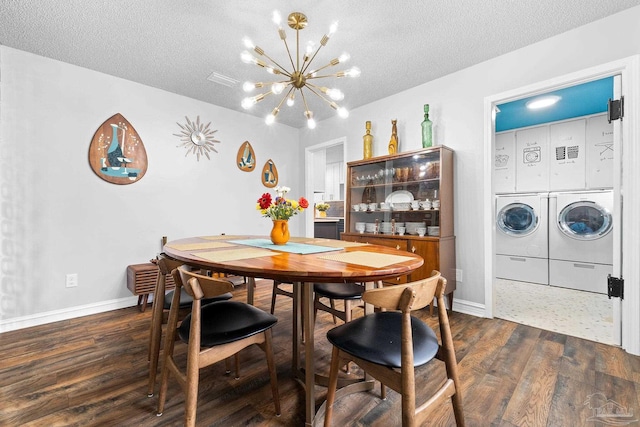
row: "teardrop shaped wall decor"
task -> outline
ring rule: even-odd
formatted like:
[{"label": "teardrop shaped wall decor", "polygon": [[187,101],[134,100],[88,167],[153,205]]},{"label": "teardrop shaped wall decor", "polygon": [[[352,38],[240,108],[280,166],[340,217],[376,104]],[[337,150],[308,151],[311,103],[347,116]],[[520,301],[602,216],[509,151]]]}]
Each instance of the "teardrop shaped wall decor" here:
[{"label": "teardrop shaped wall decor", "polygon": [[245,141],[240,147],[237,154],[236,163],[239,169],[246,172],[254,171],[256,163],[255,153],[249,141]]},{"label": "teardrop shaped wall decor", "polygon": [[274,162],[270,158],[265,164],[262,170],[261,176],[262,178],[262,182],[264,186],[270,188],[275,187],[278,183],[278,172]]},{"label": "teardrop shaped wall decor", "polygon": [[99,177],[108,182],[121,185],[131,184],[141,180],[147,170],[147,156],[145,148],[141,139],[134,128],[121,114],[117,113],[105,121],[96,131],[92,139],[89,149],[89,162],[92,169]]}]

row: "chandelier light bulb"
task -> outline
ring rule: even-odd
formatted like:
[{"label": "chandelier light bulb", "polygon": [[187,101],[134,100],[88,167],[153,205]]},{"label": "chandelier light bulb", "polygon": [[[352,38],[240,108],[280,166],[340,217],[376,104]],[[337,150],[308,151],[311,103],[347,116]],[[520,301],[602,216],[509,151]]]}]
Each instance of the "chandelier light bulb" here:
[{"label": "chandelier light bulb", "polygon": [[243,51],[241,54],[241,58],[242,62],[249,64],[252,63],[256,63],[256,59],[247,51]]},{"label": "chandelier light bulb", "polygon": [[245,109],[250,109],[256,102],[253,98],[247,97],[242,100],[241,106]]},{"label": "chandelier light bulb", "polygon": [[275,121],[275,119],[279,111],[279,109],[278,108],[274,108],[272,112],[268,115],[266,116],[265,121],[266,124],[269,125],[273,124]]},{"label": "chandelier light bulb", "polygon": [[335,22],[331,24],[330,29],[328,35],[329,36],[333,35],[337,30],[338,25],[338,21]]},{"label": "chandelier light bulb", "polygon": [[306,110],[305,113],[304,113],[307,118],[307,125],[309,129],[315,129],[316,125],[316,123],[313,117],[313,113],[309,110]]},{"label": "chandelier light bulb", "polygon": [[337,110],[338,115],[342,118],[348,118],[349,114],[348,110],[343,107],[339,107]]},{"label": "chandelier light bulb", "polygon": [[274,94],[280,94],[284,90],[285,86],[283,83],[279,82],[276,82],[272,84],[272,88],[271,89]]},{"label": "chandelier light bulb", "polygon": [[359,68],[355,67],[352,67],[352,68],[346,71],[345,74],[346,76],[351,77],[359,77],[361,72]]},{"label": "chandelier light bulb", "polygon": [[249,92],[253,91],[256,87],[256,84],[252,83],[253,82],[245,81],[243,85],[243,89],[245,92]]},{"label": "chandelier light bulb", "polygon": [[336,88],[331,88],[333,89],[328,89],[326,93],[332,100],[336,101],[340,101],[344,99],[344,94],[340,90]]},{"label": "chandelier light bulb", "polygon": [[290,95],[287,99],[286,104],[287,102],[287,106],[291,107],[295,104],[294,93],[296,93],[292,91]]},{"label": "chandelier light bulb", "polygon": [[304,60],[305,62],[309,60],[309,59],[313,53],[315,46],[316,45],[312,42],[310,40],[307,44],[305,53],[304,58]]},{"label": "chandelier light bulb", "polygon": [[307,125],[309,129],[315,129],[316,127],[316,123],[314,119],[312,118],[311,118],[307,120]]},{"label": "chandelier light bulb", "polygon": [[350,55],[346,52],[343,52],[338,59],[339,63],[343,63],[349,60],[350,59]]},{"label": "chandelier light bulb", "polygon": [[243,43],[246,48],[249,49],[254,49],[255,47],[255,46],[251,40],[247,37],[244,37],[243,39]]},{"label": "chandelier light bulb", "polygon": [[282,20],[281,14],[276,10],[274,10],[272,16],[272,21],[279,27],[280,27]]}]

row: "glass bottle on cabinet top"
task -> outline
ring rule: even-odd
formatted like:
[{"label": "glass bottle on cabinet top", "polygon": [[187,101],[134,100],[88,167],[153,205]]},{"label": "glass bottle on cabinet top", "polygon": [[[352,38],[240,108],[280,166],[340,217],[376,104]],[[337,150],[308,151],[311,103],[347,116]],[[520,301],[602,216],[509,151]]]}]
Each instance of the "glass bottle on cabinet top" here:
[{"label": "glass bottle on cabinet top", "polygon": [[370,159],[373,155],[373,137],[371,134],[371,122],[366,120],[366,133],[363,137],[363,159]]},{"label": "glass bottle on cabinet top", "polygon": [[424,119],[421,124],[422,136],[422,148],[428,148],[432,146],[432,127],[433,123],[429,118],[429,104],[424,104]]},{"label": "glass bottle on cabinet top", "polygon": [[345,233],[378,234],[386,236],[443,237],[453,235],[453,151],[444,145],[425,149],[353,162],[348,163],[347,211]]}]

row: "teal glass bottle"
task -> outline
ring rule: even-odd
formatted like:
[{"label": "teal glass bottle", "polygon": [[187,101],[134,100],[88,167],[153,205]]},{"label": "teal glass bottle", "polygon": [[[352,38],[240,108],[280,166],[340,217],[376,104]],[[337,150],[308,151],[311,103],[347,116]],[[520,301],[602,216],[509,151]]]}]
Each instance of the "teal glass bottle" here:
[{"label": "teal glass bottle", "polygon": [[433,124],[431,120],[429,120],[429,104],[424,104],[424,120],[421,124],[422,128],[422,144],[423,148],[427,148],[433,146],[432,133],[432,126]]}]

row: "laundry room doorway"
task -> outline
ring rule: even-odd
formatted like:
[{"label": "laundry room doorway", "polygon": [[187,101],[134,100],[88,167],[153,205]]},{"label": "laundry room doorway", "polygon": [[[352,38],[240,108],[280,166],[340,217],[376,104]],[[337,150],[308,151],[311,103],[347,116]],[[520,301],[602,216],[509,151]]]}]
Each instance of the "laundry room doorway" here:
[{"label": "laundry room doorway", "polygon": [[[640,351],[637,336],[640,321],[627,310],[638,312],[638,289],[629,278],[638,277],[637,263],[622,256],[634,253],[629,241],[637,231],[637,227],[629,228],[629,211],[624,212],[622,190],[637,185],[631,182],[637,172],[628,170],[631,163],[620,154],[631,155],[634,151],[627,145],[634,128],[633,117],[609,121],[608,113],[602,109],[578,111],[589,103],[582,98],[575,102],[579,108],[564,115],[541,118],[540,110],[530,119],[504,127],[511,106],[523,107],[541,99],[567,102],[579,88],[602,84],[609,85],[607,100],[633,99],[631,76],[638,73],[638,58],[635,57],[485,98],[485,170],[490,171],[485,182],[485,254],[485,309],[488,317],[498,317],[553,331],[627,348],[635,354]],[[609,298],[608,275],[627,280],[625,297],[635,296],[626,300],[614,296]],[[526,233],[517,233],[520,226]]]}]

